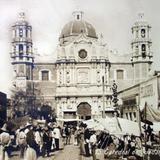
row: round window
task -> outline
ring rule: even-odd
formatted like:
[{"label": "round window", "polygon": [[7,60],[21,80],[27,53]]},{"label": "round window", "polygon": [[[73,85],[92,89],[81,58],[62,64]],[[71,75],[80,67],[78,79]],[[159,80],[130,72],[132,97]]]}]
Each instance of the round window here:
[{"label": "round window", "polygon": [[84,59],[85,58],[87,57],[87,51],[83,49],[79,51],[79,57]]}]

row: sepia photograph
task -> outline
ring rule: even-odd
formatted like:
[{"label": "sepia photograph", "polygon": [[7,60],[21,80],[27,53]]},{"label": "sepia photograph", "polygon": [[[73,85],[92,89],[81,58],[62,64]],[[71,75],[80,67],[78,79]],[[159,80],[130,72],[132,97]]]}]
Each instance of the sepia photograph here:
[{"label": "sepia photograph", "polygon": [[0,160],[160,160],[160,21],[159,17],[160,13],[160,0],[124,0],[0,0],[0,105]]}]

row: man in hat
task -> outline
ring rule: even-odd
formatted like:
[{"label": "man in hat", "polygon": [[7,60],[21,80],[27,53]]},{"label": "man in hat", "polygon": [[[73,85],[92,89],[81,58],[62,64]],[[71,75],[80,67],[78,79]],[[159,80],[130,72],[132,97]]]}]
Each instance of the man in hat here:
[{"label": "man in hat", "polygon": [[48,127],[44,127],[43,132],[43,138],[42,136],[43,141],[42,152],[42,156],[45,157],[46,152],[47,154],[47,156],[48,158],[51,150],[51,142],[52,136],[51,138],[50,129],[49,131]]},{"label": "man in hat", "polygon": [[92,130],[91,133],[90,139],[89,140],[91,147],[91,151],[93,159],[94,160],[96,160],[96,156],[95,152],[96,148],[97,138],[96,131]]},{"label": "man in hat", "polygon": [[60,137],[61,135],[60,130],[58,126],[56,126],[53,131],[54,135],[55,142],[56,150],[59,150],[59,143]]},{"label": "man in hat", "polygon": [[34,134],[33,127],[34,126],[30,125],[28,127],[29,130],[27,134],[26,135],[26,141],[29,146],[35,150],[37,155],[39,154],[39,149],[38,145],[35,140],[35,135]]},{"label": "man in hat", "polygon": [[71,129],[67,124],[64,129],[66,137],[66,145],[69,144],[70,144],[71,133]]},{"label": "man in hat", "polygon": [[90,157],[89,147],[89,143],[90,135],[89,129],[88,129],[86,124],[84,124],[84,143],[85,151],[85,155],[86,157]]}]

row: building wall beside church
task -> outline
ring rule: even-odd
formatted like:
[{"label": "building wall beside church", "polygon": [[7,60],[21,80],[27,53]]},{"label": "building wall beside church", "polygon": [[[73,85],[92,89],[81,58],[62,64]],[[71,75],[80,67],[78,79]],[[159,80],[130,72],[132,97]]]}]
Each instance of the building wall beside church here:
[{"label": "building wall beside church", "polygon": [[[134,81],[133,82],[134,77],[133,68],[131,63],[112,63],[112,62],[111,60],[110,76],[110,84],[114,83],[113,82],[113,80],[115,80],[118,87],[118,89],[119,91],[132,85]],[[118,78],[117,72],[118,70],[122,70],[123,72],[123,78],[118,77],[120,78]]]},{"label": "building wall beside church", "polygon": [[[46,103],[50,105],[54,108],[56,107],[55,97],[56,89],[56,74],[55,67],[54,63],[38,63],[36,64],[35,65],[35,69],[34,67],[33,72],[34,88],[36,96],[37,94],[37,99],[44,104]],[[49,75],[48,76],[48,80],[42,80],[42,73],[43,71],[47,71]]]}]

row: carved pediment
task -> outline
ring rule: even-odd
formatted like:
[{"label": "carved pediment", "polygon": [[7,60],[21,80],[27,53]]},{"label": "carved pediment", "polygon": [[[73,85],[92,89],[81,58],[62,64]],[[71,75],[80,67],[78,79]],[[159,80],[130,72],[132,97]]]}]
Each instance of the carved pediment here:
[{"label": "carved pediment", "polygon": [[94,43],[90,40],[92,39],[90,39],[84,35],[83,34],[81,35],[75,39],[76,40],[72,43],[77,44],[90,44]]}]

